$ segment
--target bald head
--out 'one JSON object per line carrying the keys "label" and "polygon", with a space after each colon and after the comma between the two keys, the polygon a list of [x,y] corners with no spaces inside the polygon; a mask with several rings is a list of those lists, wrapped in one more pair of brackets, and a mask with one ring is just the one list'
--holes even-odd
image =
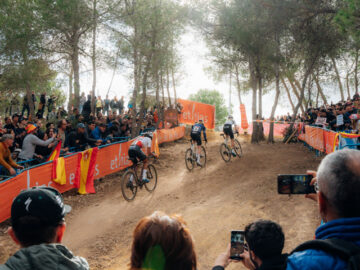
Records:
{"label": "bald head", "polygon": [[339,218],[356,217],[360,217],[360,150],[353,150],[347,149],[345,150],[337,151],[327,156],[321,163],[318,169],[318,174],[317,174],[319,190],[326,198],[330,206]]}

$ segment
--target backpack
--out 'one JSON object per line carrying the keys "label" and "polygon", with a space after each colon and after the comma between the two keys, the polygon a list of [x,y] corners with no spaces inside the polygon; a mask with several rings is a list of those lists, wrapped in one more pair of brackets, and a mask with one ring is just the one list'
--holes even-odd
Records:
{"label": "backpack", "polygon": [[325,240],[314,240],[308,241],[300,245],[292,251],[292,253],[306,250],[311,249],[317,250],[321,250],[332,255],[336,256],[340,258],[348,264],[347,269],[350,270],[356,270],[356,269],[360,270],[360,247],[353,243],[345,240],[339,239],[327,239]]}

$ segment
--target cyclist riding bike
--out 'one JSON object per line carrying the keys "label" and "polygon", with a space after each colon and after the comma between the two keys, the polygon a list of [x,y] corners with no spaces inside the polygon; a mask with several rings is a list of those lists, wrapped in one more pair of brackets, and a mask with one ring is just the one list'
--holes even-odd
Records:
{"label": "cyclist riding bike", "polygon": [[232,115],[230,115],[229,114],[228,119],[225,123],[223,127],[223,131],[226,137],[226,139],[227,141],[230,136],[231,142],[231,146],[232,150],[231,151],[233,156],[236,157],[236,153],[234,149],[235,145],[234,138],[233,126],[235,126],[235,130],[237,130],[237,126],[235,121],[234,120]]}
{"label": "cyclist riding bike", "polygon": [[[148,159],[146,154],[145,154],[143,150],[147,153],[151,153],[152,138],[153,134],[150,132],[146,132],[148,133],[145,133],[140,137],[135,140],[131,145],[128,151],[128,153],[129,159],[133,161],[133,163],[137,164],[138,160],[142,161],[143,163],[143,172],[142,179],[143,183],[149,183],[149,181],[147,178]],[[131,183],[134,179],[130,179]]]}
{"label": "cyclist riding bike", "polygon": [[196,143],[195,142],[197,143],[196,153],[197,163],[200,167],[201,165],[200,161],[201,145],[202,145],[201,134],[203,131],[203,134],[205,142],[207,142],[206,131],[206,129],[203,123],[203,121],[201,118],[198,123],[196,123],[192,126],[191,133],[192,145]]}

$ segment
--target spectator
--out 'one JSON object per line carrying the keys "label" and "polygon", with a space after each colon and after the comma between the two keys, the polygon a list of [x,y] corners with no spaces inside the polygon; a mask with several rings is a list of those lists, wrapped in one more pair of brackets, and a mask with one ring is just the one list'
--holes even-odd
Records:
{"label": "spectator", "polygon": [[110,143],[110,141],[108,137],[106,125],[105,123],[101,123],[91,132],[92,134],[92,138],[96,139],[97,140],[101,140],[103,144]]}
{"label": "spectator", "polygon": [[104,115],[105,115],[109,116],[110,102],[110,98],[109,100],[108,95],[106,95],[106,99],[104,101]]}
{"label": "spectator", "polygon": [[96,114],[97,114],[102,111],[103,106],[101,98],[101,96],[98,96],[97,100],[96,101]]}
{"label": "spectator", "polygon": [[[320,215],[325,223],[318,228],[315,233],[315,239],[324,240],[320,242],[336,243],[336,246],[344,247],[343,244],[352,245],[358,248],[360,247],[360,236],[359,238],[360,225],[360,151],[347,149],[335,152],[325,157],[322,161],[318,169],[317,178],[313,179],[313,182],[317,182],[318,190],[316,198],[318,202]],[[341,269],[347,269],[348,262],[338,253],[322,250],[320,247],[312,248],[308,246],[307,248],[297,248],[293,254],[289,256],[287,270],[306,269],[321,269],[325,270],[330,269],[334,270]],[[339,239],[345,243],[338,243]]]}
{"label": "spectator", "polygon": [[[55,145],[51,143],[47,146],[41,146],[37,145],[35,149],[35,154],[39,156],[46,157],[50,156]],[[49,139],[48,133],[43,133],[41,132],[37,137],[41,140],[45,141]],[[51,137],[55,137],[56,136],[52,133]],[[44,161],[45,163],[45,160]]]}
{"label": "spectator", "polygon": [[113,100],[110,101],[110,107],[113,112],[116,112],[118,107],[118,101],[116,95]]}
{"label": "spectator", "polygon": [[55,103],[56,99],[57,99],[55,95],[51,95],[49,99],[48,100],[47,104],[48,110],[48,114],[53,111],[54,108],[56,112]]}
{"label": "spectator", "polygon": [[88,95],[88,100],[84,103],[82,111],[82,115],[84,116],[86,123],[89,119],[89,117],[91,113],[91,95]]}
{"label": "spectator", "polygon": [[62,145],[61,146],[62,150],[66,152],[68,151],[68,148],[65,148],[65,142],[67,137],[66,135],[67,125],[68,125],[66,120],[64,119],[59,121],[57,126],[58,130],[57,138],[60,140],[61,140]]}
{"label": "spectator", "polygon": [[25,111],[27,111],[27,115],[29,116],[29,111],[30,109],[27,97],[27,96],[26,92],[23,99],[23,103],[21,115],[24,116]]}
{"label": "spectator", "polygon": [[24,161],[33,159],[34,156],[40,159],[43,159],[44,157],[40,155],[35,155],[35,150],[36,146],[47,146],[52,143],[53,143],[55,139],[55,135],[51,138],[45,141],[44,141],[40,139],[34,135],[36,133],[37,129],[34,125],[30,124],[29,124],[26,129],[27,129],[27,134],[23,142],[23,145],[22,150],[19,155],[19,159]]}
{"label": "spectator", "polygon": [[81,115],[83,108],[83,107],[86,101],[85,93],[83,92],[82,92],[80,97],[79,108],[79,112]]}
{"label": "spectator", "polygon": [[146,269],[182,270],[196,270],[197,264],[196,254],[194,248],[192,237],[183,219],[176,215],[170,216],[164,214],[160,212],[156,212],[149,216],[145,217],[140,220],[135,229],[133,234],[133,238],[130,267],[131,270]]}
{"label": "spectator", "polygon": [[66,228],[64,216],[71,211],[71,207],[64,204],[62,196],[57,190],[47,187],[36,187],[21,192],[15,199],[12,204],[11,211],[11,226],[8,231],[9,234],[16,244],[20,245],[20,249],[3,265],[0,266],[0,270],[31,270],[35,269],[40,270],[56,269],[85,270],[90,268],[85,258],[75,256],[61,243]]}
{"label": "spectator", "polygon": [[52,123],[56,123],[55,122],[57,118],[56,108],[54,107],[53,107],[51,112],[47,115],[47,120]]}
{"label": "spectator", "polygon": [[23,167],[15,163],[11,157],[10,149],[9,148],[13,145],[14,139],[13,135],[9,134],[5,134],[1,137],[0,148],[0,165],[2,166],[0,174],[3,175],[15,175],[16,173],[15,169],[23,169]]}
{"label": "spectator", "polygon": [[119,110],[119,114],[121,115],[123,113],[124,109],[124,96],[122,96],[120,100],[118,102],[118,106],[117,106]]}
{"label": "spectator", "polygon": [[71,148],[75,148],[78,151],[84,151],[89,144],[92,145],[100,145],[102,141],[100,140],[96,140],[88,137],[88,134],[87,134],[85,125],[83,123],[79,123],[77,126],[77,130],[70,133],[68,137],[68,142],[65,144]]}
{"label": "spectator", "polygon": [[40,101],[38,106],[38,110],[37,115],[36,113],[37,118],[41,119],[43,118],[44,110],[45,112],[46,100],[46,93],[42,93],[40,97]]}

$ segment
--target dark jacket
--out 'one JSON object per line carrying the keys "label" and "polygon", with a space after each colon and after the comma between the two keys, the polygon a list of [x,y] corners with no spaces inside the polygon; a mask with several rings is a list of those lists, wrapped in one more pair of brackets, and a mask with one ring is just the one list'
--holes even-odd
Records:
{"label": "dark jacket", "polygon": [[58,244],[44,244],[40,245],[36,245],[21,249],[8,259],[8,260],[4,265],[0,265],[0,270],[46,270],[50,269],[67,270],[85,270],[90,269],[88,263],[85,258],[74,256],[65,246]]}

